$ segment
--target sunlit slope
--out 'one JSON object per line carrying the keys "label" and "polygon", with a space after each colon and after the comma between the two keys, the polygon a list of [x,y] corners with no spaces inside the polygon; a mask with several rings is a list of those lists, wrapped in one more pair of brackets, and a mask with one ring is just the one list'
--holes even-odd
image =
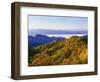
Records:
{"label": "sunlit slope", "polygon": [[28,62],[29,66],[39,66],[54,65],[63,65],[78,64],[87,64],[88,62],[88,55],[87,42],[87,38],[84,38],[76,36],[74,36],[70,37],[69,39],[67,39],[56,41],[51,42],[47,44],[36,47],[31,48],[30,50],[29,48],[29,57]]}

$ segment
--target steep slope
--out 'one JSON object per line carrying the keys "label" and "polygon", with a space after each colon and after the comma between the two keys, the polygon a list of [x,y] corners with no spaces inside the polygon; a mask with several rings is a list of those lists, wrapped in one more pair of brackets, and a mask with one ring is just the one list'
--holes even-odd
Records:
{"label": "steep slope", "polygon": [[64,65],[69,64],[67,65],[74,64],[87,64],[88,62],[88,54],[87,45],[87,41],[86,37],[85,39],[81,37],[75,36],[70,37],[72,38],[56,41],[54,41],[47,44],[43,45],[33,48],[29,49],[29,57],[28,61],[29,59],[28,63],[29,61],[29,66],[38,66],[53,65]]}

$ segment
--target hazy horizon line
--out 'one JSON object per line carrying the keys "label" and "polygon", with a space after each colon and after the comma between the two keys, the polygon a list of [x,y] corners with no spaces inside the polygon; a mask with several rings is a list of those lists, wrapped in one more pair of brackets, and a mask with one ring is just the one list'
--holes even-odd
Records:
{"label": "hazy horizon line", "polygon": [[32,28],[34,29],[29,29],[29,31],[32,30],[52,30],[57,31],[55,30],[67,31],[89,31],[87,30],[74,30],[76,29],[71,30],[61,29],[36,29]]}

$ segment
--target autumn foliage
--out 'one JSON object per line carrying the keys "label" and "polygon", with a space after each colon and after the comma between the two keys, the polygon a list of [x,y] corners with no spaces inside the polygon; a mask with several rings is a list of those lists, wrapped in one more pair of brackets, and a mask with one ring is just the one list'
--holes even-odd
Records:
{"label": "autumn foliage", "polygon": [[81,38],[83,37],[74,36],[70,37],[69,39],[67,39],[56,41],[51,42],[47,44],[38,46],[39,47],[34,47],[28,50],[29,51],[28,64],[30,66],[40,66],[55,65],[64,65],[79,64],[87,64],[88,62],[88,52],[87,43],[87,39],[85,39]]}

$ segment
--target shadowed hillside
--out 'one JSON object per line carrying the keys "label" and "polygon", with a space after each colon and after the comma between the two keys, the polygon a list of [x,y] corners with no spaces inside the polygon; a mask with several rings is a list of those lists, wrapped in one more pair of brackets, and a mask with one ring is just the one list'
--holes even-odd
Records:
{"label": "shadowed hillside", "polygon": [[29,48],[36,47],[39,45],[47,44],[47,43],[57,40],[55,41],[60,40],[64,40],[64,38],[60,37],[49,37],[45,35],[38,34],[34,36],[28,36],[28,46]]}
{"label": "shadowed hillside", "polygon": [[87,64],[88,62],[88,56],[87,41],[87,36],[83,37],[73,36],[68,39],[65,39],[51,42],[43,45],[31,48],[29,50],[28,65],[31,66],[40,66],[55,65],[64,65],[79,64]]}

